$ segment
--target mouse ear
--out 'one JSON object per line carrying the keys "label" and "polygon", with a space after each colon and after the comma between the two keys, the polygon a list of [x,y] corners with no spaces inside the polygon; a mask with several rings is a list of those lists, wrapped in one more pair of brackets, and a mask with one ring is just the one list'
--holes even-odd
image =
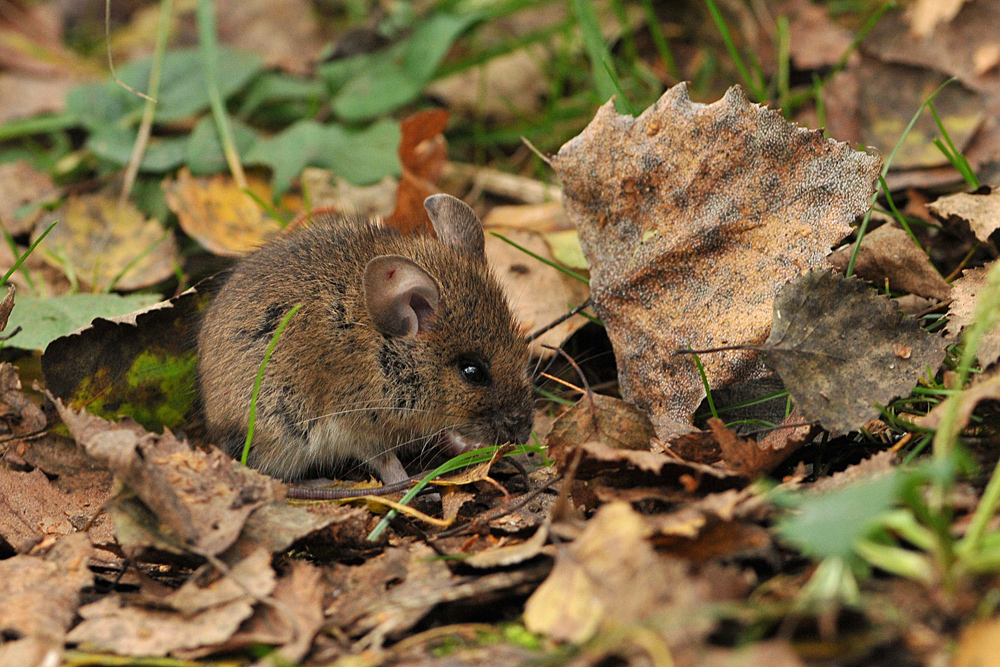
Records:
{"label": "mouse ear", "polygon": [[439,303],[439,288],[435,280],[420,266],[408,258],[396,255],[377,256],[368,262],[365,268],[363,283],[366,307],[375,325],[381,332],[391,336],[412,335],[425,330]]}
{"label": "mouse ear", "polygon": [[461,200],[446,194],[436,194],[425,199],[424,204],[439,240],[458,251],[485,262],[484,248],[485,244],[482,223],[471,208]]}

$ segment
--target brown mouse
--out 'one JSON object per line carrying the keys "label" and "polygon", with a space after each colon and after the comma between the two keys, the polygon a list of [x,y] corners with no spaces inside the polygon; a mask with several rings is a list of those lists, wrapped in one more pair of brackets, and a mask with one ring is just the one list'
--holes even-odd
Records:
{"label": "brown mouse", "polygon": [[206,312],[199,336],[199,382],[209,437],[234,455],[241,451],[246,437],[252,388],[265,352],[280,321],[296,304],[302,304],[281,335],[261,382],[249,465],[288,481],[329,471],[351,459],[369,464],[386,485],[408,478],[396,452],[436,446],[451,455],[479,446],[528,440],[533,420],[528,348],[499,284],[486,265],[482,224],[469,206],[449,195],[434,195],[424,202],[437,235],[402,235],[369,219],[317,215],[312,223],[253,252],[238,264]]}

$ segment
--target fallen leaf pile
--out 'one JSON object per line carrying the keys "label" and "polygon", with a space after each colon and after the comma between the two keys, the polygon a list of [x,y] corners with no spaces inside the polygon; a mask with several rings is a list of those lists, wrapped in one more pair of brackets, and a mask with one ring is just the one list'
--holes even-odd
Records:
{"label": "fallen leaf pile", "polygon": [[[73,120],[51,177],[25,161],[0,164],[0,263],[11,269],[32,241],[49,234],[10,277],[0,314],[0,667],[102,664],[312,666],[537,664],[661,666],[882,664],[987,665],[997,654],[996,578],[1000,538],[989,502],[1000,435],[1000,199],[990,172],[1000,160],[1000,43],[1000,0],[918,0],[891,8],[861,37],[820,2],[543,3],[520,10],[376,2],[368,22],[321,50],[331,9],[299,0],[263,4],[216,0],[221,40],[218,84],[247,176],[228,177],[197,48],[169,49],[151,139],[134,189],[121,198],[112,175],[127,163],[144,102],[110,80],[84,82],[90,71],[17,1],[0,18],[0,72],[0,96],[56,71],[79,84],[60,105],[19,95],[0,120],[46,109]],[[363,464],[335,471],[356,499],[315,502],[228,456],[205,436],[196,384],[198,324],[232,262],[323,211],[371,216],[401,234],[433,234],[422,201],[439,190],[463,197],[484,219],[486,260],[529,339],[539,397],[532,442],[475,452],[476,463],[438,476],[413,497],[375,495]],[[694,80],[717,65],[676,35],[690,14],[721,15],[755,69],[709,104]],[[635,69],[663,96],[639,114],[624,114],[634,90],[573,98],[575,54],[585,53],[614,80],[623,54],[651,49],[658,55]],[[523,118],[552,136],[540,152],[523,146],[504,171],[478,165]],[[156,16],[152,7],[115,8],[133,19],[106,44],[116,58],[139,57]],[[933,141],[944,129],[984,182],[966,187]],[[915,125],[888,166],[884,163],[914,111],[949,76],[955,76]],[[400,456],[409,471],[431,470],[445,459],[430,446]],[[170,28],[184,44],[198,39],[198,19],[184,6]],[[151,62],[121,63],[120,79],[143,89]],[[815,75],[817,108],[795,99]],[[102,19],[77,6],[74,20]],[[304,489],[330,480],[295,480]],[[578,124],[570,110],[588,104]]]}

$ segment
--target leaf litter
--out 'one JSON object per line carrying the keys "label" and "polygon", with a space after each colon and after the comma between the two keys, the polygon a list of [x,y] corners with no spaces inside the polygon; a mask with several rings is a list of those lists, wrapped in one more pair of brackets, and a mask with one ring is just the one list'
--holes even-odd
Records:
{"label": "leaf litter", "polygon": [[[609,322],[627,402],[596,394],[553,416],[556,425],[543,441],[555,465],[518,474],[484,470],[417,502],[422,511],[454,521],[448,531],[400,522],[376,543],[364,539],[378,520],[372,506],[285,502],[282,484],[240,469],[204,442],[190,403],[164,408],[162,398],[184,393],[184,343],[192,334],[177,322],[204,307],[197,294],[117,322],[102,321],[50,345],[42,359],[48,388],[75,405],[63,414],[82,450],[60,436],[32,436],[40,412],[13,381],[4,384],[0,422],[5,428],[2,500],[13,514],[0,530],[6,566],[53,555],[71,530],[89,530],[91,579],[69,578],[48,628],[6,625],[0,663],[16,653],[28,664],[41,664],[47,643],[62,646],[67,628],[78,649],[188,659],[277,647],[267,663],[427,659],[437,640],[468,641],[479,658],[509,655],[476,639],[472,617],[524,614],[525,624],[549,640],[579,642],[583,662],[714,664],[741,658],[755,664],[801,664],[800,629],[736,652],[726,648],[728,624],[768,624],[766,604],[795,596],[804,577],[775,583],[802,560],[776,545],[769,526],[781,514],[750,480],[767,472],[785,476],[780,488],[798,489],[812,475],[830,482],[811,446],[822,424],[834,432],[860,429],[892,397],[906,394],[922,371],[939,366],[946,338],[924,333],[862,282],[818,271],[870,199],[879,160],[788,124],[733,92],[712,106],[693,104],[675,88],[660,104],[636,120],[601,111],[591,135],[604,134],[587,150],[633,180],[598,177],[596,187],[564,178],[569,213],[580,226],[581,257],[575,231],[553,226],[552,205],[536,202],[539,228],[519,229],[519,244],[574,270],[592,269],[599,314]],[[704,390],[689,357],[672,357],[676,348],[743,344],[736,353],[701,355],[714,393],[742,378],[753,382],[767,371],[761,358],[776,366],[792,398],[758,441],[739,426],[694,415]],[[888,224],[864,240],[855,271],[877,287],[948,299],[948,285],[908,236]],[[835,517],[822,527],[843,554],[852,534],[833,535],[861,501],[873,517],[893,501],[870,473],[893,466],[886,458],[846,468],[863,490],[804,507],[804,522]],[[530,303],[550,299],[544,309],[520,318],[541,325],[585,298],[585,290],[569,298],[552,286],[565,277],[511,250],[493,269],[535,279],[507,289]],[[441,127],[410,135],[410,158],[399,148],[404,177],[418,175],[408,207],[419,210],[420,188],[450,187]],[[201,202],[206,247],[221,255],[238,255],[253,246],[269,223],[257,211],[231,248],[211,210],[233,203]],[[953,292],[951,334],[958,334],[975,290],[959,279]],[[681,325],[681,343],[660,336],[648,348],[620,343],[650,321],[656,334]],[[978,402],[995,400],[995,375],[963,395],[963,422]],[[677,165],[649,148],[665,135],[709,150],[676,150]],[[835,341],[846,333],[859,359],[880,350],[874,371],[855,367]],[[674,362],[685,381],[677,386],[634,369]],[[752,590],[758,614],[728,617],[714,602],[743,602]],[[843,361],[802,374],[787,359],[825,356]],[[773,298],[786,317],[815,327],[798,341],[796,327],[768,319]],[[138,370],[172,366],[180,374],[135,384]],[[302,164],[271,157],[285,188]],[[76,412],[82,407],[110,418],[129,413],[142,422],[113,424]],[[726,277],[704,297],[690,286],[712,273]],[[837,173],[811,192],[802,173]],[[554,160],[560,172],[590,169],[571,164],[567,148]],[[757,248],[780,259],[778,266],[755,263]],[[822,449],[836,456],[848,439],[840,437]],[[589,187],[608,191],[581,203],[579,193]],[[552,344],[564,344],[575,326],[551,335]],[[679,184],[652,178],[671,170],[680,175]],[[449,41],[464,25],[445,19]],[[519,646],[518,662],[541,654]],[[932,36],[956,19],[943,16]],[[101,493],[79,493],[89,484]]]}
{"label": "leaf litter", "polygon": [[[880,159],[786,122],[777,112],[750,103],[736,86],[721,101],[708,105],[692,103],[683,84],[672,88],[638,118],[618,115],[606,104],[583,133],[563,147],[552,163],[564,183],[564,202],[570,217],[579,225],[581,242],[591,268],[592,301],[615,347],[622,396],[649,411],[661,439],[684,432],[706,393],[692,359],[672,354],[687,345],[696,349],[761,344],[769,334],[771,300],[785,282],[810,268],[822,266],[831,246],[849,234],[852,220],[867,210],[881,164]],[[766,372],[756,352],[744,351],[705,359],[705,370],[712,387],[758,378]]]}

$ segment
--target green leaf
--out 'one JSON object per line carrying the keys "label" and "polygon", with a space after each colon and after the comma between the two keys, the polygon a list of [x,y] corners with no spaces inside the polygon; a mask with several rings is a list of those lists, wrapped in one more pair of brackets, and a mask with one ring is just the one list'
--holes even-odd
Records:
{"label": "green leaf", "polygon": [[275,193],[279,195],[288,189],[291,181],[307,166],[327,168],[356,185],[366,185],[374,183],[386,176],[398,176],[401,171],[396,152],[400,141],[399,125],[395,122],[387,120],[380,121],[361,131],[348,130],[338,125],[322,125],[310,120],[304,120],[293,125],[271,139],[259,142],[246,156],[245,162],[249,164],[264,164],[272,167]]}
{"label": "green leaf", "polygon": [[849,562],[856,560],[854,553],[854,545],[877,527],[880,517],[892,508],[898,497],[900,489],[900,476],[894,472],[877,479],[856,483],[835,491],[817,496],[804,496],[794,514],[780,521],[777,527],[778,532],[784,539],[798,547],[803,553],[817,558],[836,557]]}
{"label": "green leaf", "polygon": [[[112,124],[96,129],[85,144],[95,155],[116,165],[126,165],[130,159],[133,147],[137,139],[137,131],[132,128],[124,128],[116,124]],[[175,169],[184,163],[186,155],[187,137],[172,137],[166,138],[152,137],[144,153],[140,171],[145,172],[163,173]]]}
{"label": "green leaf", "polygon": [[333,89],[343,84],[333,102],[333,110],[340,117],[349,121],[363,121],[383,115],[417,99],[424,87],[431,79],[459,35],[481,17],[476,12],[460,16],[441,14],[432,16],[418,26],[409,39],[380,53],[370,55],[366,61],[351,59],[346,63],[325,67],[323,73]]}
{"label": "green leaf", "polygon": [[[211,174],[226,171],[228,168],[214,120],[210,115],[206,115],[197,124],[186,142],[186,161],[191,173],[195,175]],[[248,154],[261,139],[252,128],[232,117],[230,123],[238,153],[244,156]]]}
{"label": "green leaf", "polygon": [[[177,121],[204,111],[210,104],[197,49],[183,49],[169,52],[164,59],[155,118],[156,122],[165,123]],[[137,122],[145,101],[109,79],[102,83],[86,84],[71,91],[67,97],[67,108],[76,115],[82,125],[92,131],[107,127],[132,114]],[[243,89],[262,69],[262,62],[258,56],[225,49],[221,49],[219,59],[218,86],[223,99],[228,98]],[[144,91],[148,88],[151,57],[126,65],[118,70],[119,79],[137,90]]]}
{"label": "green leaf", "polygon": [[308,80],[277,73],[266,73],[259,77],[253,82],[244,95],[242,104],[239,110],[239,115],[245,118],[263,106],[280,102],[298,101],[313,102],[317,103],[326,96],[327,88],[322,81],[314,80]]}
{"label": "green leaf", "polygon": [[135,294],[127,296],[112,294],[86,294],[80,293],[44,299],[19,298],[12,312],[6,329],[8,333],[19,326],[23,329],[4,346],[30,350],[44,349],[51,341],[77,330],[99,317],[107,318],[122,315],[157,302],[160,297],[149,294]]}

